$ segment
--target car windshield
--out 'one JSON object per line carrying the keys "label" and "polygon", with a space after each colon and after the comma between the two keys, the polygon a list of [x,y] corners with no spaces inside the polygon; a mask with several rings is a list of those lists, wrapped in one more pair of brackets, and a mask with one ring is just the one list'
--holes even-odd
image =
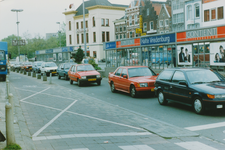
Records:
{"label": "car windshield", "polygon": [[45,67],[55,67],[58,66],[54,63],[47,63],[46,62]]}
{"label": "car windshield", "polygon": [[1,50],[0,51],[0,60],[5,60],[5,52]]}
{"label": "car windshield", "polygon": [[70,67],[74,64],[65,64],[65,68],[63,69],[70,69]]}
{"label": "car windshield", "polygon": [[221,81],[217,75],[213,72],[209,70],[193,70],[195,71],[191,70],[193,71],[189,71],[186,73],[189,81],[190,81],[191,84],[200,84],[214,82],[219,82]]}
{"label": "car windshield", "polygon": [[77,66],[77,71],[90,71],[95,70],[92,65],[81,65]]}
{"label": "car windshield", "polygon": [[145,67],[141,67],[139,68],[130,68],[128,69],[128,73],[130,78],[133,77],[149,76],[151,76],[155,75],[149,68]]}

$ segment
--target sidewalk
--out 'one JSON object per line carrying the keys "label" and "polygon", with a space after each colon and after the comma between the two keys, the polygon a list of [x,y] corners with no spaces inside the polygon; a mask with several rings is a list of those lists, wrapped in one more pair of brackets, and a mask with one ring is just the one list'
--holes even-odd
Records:
{"label": "sidewalk", "polygon": [[[186,149],[193,150],[199,147],[209,150],[223,150],[225,146],[202,137],[198,137],[198,134],[151,118],[147,118],[145,116],[105,102],[93,97],[88,96],[71,89],[55,84],[50,84],[34,78],[12,72],[9,78],[10,80],[10,92],[14,94],[15,110],[15,119],[19,123],[14,124],[16,143],[20,145],[23,150],[110,150],[184,150]],[[1,117],[0,124],[0,129],[5,136],[5,82],[0,82],[0,113]],[[0,142],[0,150],[6,146],[6,142]]]}

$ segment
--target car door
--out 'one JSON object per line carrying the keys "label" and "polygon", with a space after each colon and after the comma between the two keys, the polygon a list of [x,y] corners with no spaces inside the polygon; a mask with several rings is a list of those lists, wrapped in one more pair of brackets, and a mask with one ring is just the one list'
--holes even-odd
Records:
{"label": "car door", "polygon": [[121,75],[120,77],[122,70],[122,68],[119,68],[112,77],[114,79],[112,79],[114,83],[115,88],[122,89],[121,87],[120,80],[119,82]]}
{"label": "car door", "polygon": [[[121,75],[119,79],[120,85],[122,90],[124,90],[128,92],[130,84],[130,83],[128,79],[127,68],[123,68],[122,71]],[[126,78],[122,77],[125,75],[126,75]]]}
{"label": "car door", "polygon": [[171,89],[172,99],[177,101],[187,103],[190,97],[189,93],[189,89],[187,85],[184,85],[178,84],[182,81],[187,83],[186,78],[183,72],[181,71],[175,71],[175,72],[173,76],[170,88]]}

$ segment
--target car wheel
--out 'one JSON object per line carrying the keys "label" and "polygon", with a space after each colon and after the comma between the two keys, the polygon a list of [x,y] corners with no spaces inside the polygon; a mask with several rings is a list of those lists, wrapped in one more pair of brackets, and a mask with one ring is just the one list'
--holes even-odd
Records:
{"label": "car wheel", "polygon": [[78,80],[77,82],[79,87],[81,87],[81,83],[79,79]]}
{"label": "car wheel", "polygon": [[97,85],[101,85],[101,81],[97,81]]}
{"label": "car wheel", "polygon": [[116,92],[114,82],[111,82],[110,88],[111,86],[111,92],[114,93]]}
{"label": "car wheel", "polygon": [[195,113],[199,114],[203,114],[204,110],[204,106],[200,97],[195,97],[194,100],[193,105]]}
{"label": "car wheel", "polygon": [[166,105],[168,102],[165,97],[163,91],[159,91],[158,94],[158,101],[160,105]]}
{"label": "car wheel", "polygon": [[135,88],[133,84],[130,89],[130,93],[131,97],[135,98],[137,95],[136,89]]}
{"label": "car wheel", "polygon": [[68,76],[65,74],[64,76],[65,80],[68,80]]}
{"label": "car wheel", "polygon": [[58,73],[58,79],[61,79],[61,77]]}
{"label": "car wheel", "polygon": [[70,79],[70,84],[73,84],[73,80]]}

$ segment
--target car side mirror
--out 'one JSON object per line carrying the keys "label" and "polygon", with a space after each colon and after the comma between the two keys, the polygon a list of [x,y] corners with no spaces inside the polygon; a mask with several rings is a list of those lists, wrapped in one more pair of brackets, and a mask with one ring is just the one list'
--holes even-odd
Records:
{"label": "car side mirror", "polygon": [[186,82],[187,81],[180,81],[179,84],[182,85],[188,86]]}
{"label": "car side mirror", "polygon": [[127,78],[127,75],[123,75],[123,78]]}

